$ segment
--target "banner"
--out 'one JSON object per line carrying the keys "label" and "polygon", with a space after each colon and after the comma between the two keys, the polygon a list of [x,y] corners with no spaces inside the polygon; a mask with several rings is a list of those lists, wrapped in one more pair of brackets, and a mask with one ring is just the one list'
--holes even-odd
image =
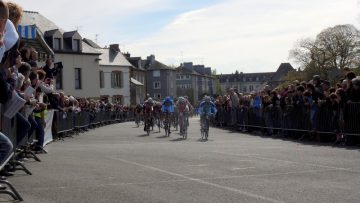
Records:
{"label": "banner", "polygon": [[52,130],[52,125],[54,113],[54,110],[49,110],[47,113],[46,118],[45,116],[46,127],[44,129],[45,133],[44,138],[44,146],[53,141]]}

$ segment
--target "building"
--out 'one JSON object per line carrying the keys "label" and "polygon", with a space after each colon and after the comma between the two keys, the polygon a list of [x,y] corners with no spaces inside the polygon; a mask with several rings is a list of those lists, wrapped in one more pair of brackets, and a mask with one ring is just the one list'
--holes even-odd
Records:
{"label": "building", "polygon": [[106,98],[110,101],[115,102],[120,102],[121,104],[130,105],[130,71],[132,66],[122,53],[121,53],[119,48],[119,44],[112,44],[107,48],[102,48],[95,43],[88,39],[84,39],[84,42],[96,49],[101,54],[99,60],[99,68],[98,72],[100,93],[100,98]]}
{"label": "building", "polygon": [[130,88],[131,104],[134,105],[141,103],[145,100],[146,90],[146,71],[143,65],[141,57],[131,57],[131,53],[125,53],[124,55],[127,59],[132,65],[132,67],[130,71],[130,75],[131,79]]}
{"label": "building", "polygon": [[176,78],[177,94],[179,96],[185,95],[190,97],[191,102],[195,102],[201,100],[204,94],[210,95],[214,95],[214,81],[211,75],[211,68],[207,68],[203,65],[195,65],[191,62],[182,63],[178,70]]}
{"label": "building", "polygon": [[279,67],[276,72],[249,73],[244,73],[240,72],[240,73],[237,72],[233,74],[225,74],[217,75],[223,92],[227,92],[231,88],[236,88],[239,92],[246,93],[256,92],[261,90],[265,85],[269,85],[273,88],[277,86],[281,83],[284,76],[286,76],[289,71],[294,70],[290,63],[282,63]]}
{"label": "building", "polygon": [[147,86],[146,92],[152,97],[159,100],[168,96],[174,98],[177,96],[176,91],[176,69],[168,66],[156,60],[154,55],[149,55],[146,60],[142,60],[142,67],[144,67],[146,71],[146,88]]}
{"label": "building", "polygon": [[99,79],[99,59],[100,53],[95,49],[84,42],[79,32],[75,30],[75,31],[66,32],[58,27],[54,23],[37,12],[25,11],[22,18],[20,25],[24,26],[29,25],[34,25],[38,30],[40,35],[44,38],[47,45],[51,48],[54,53],[54,62],[62,62],[64,68],[60,71],[56,77],[56,89],[64,91],[67,94],[77,97],[82,97],[99,98],[100,94]]}
{"label": "building", "polygon": [[42,34],[39,30],[36,25],[28,25],[24,24],[22,25],[18,25],[17,29],[20,37],[21,37],[21,43],[27,48],[34,48],[38,53],[38,63],[40,64],[44,64],[47,58],[53,58],[54,54],[53,50],[49,47],[44,38]]}

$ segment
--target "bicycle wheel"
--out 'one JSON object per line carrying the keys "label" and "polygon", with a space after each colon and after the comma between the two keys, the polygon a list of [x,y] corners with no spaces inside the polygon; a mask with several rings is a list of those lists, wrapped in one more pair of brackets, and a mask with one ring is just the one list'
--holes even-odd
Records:
{"label": "bicycle wheel", "polygon": [[209,130],[209,121],[210,120],[206,119],[205,124],[205,139],[208,140]]}

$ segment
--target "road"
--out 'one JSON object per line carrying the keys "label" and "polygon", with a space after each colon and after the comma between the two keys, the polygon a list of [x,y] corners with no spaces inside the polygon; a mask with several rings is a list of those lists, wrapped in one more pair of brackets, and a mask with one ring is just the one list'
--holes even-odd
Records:
{"label": "road", "polygon": [[[359,149],[350,149],[320,145],[313,143],[302,143],[291,140],[276,139],[239,133],[221,129],[211,128],[209,141],[204,142],[200,141],[199,118],[190,119],[189,140],[181,140],[177,132],[173,132],[170,137],[163,137],[163,133],[153,132],[148,138],[141,128],[136,128],[134,123],[124,123],[111,125],[96,129],[65,140],[52,143],[47,146],[48,154],[40,155],[42,162],[27,161],[26,166],[32,171],[33,175],[25,175],[19,171],[9,179],[15,186],[26,202],[97,202],[242,202],[360,202],[359,186],[360,182],[360,154]],[[0,201],[7,202],[7,196],[0,195]]]}

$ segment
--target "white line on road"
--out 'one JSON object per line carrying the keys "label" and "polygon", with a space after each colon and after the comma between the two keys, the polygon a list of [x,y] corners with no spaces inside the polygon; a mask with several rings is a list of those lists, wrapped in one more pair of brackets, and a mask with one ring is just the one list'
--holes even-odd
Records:
{"label": "white line on road", "polygon": [[206,185],[211,186],[225,190],[231,191],[236,193],[250,197],[257,199],[265,200],[266,201],[276,203],[282,203],[283,201],[278,200],[263,196],[255,194],[227,186],[224,186],[206,181],[201,179],[193,178],[180,174],[172,172],[158,168],[151,166],[131,161],[119,158],[109,157],[111,159],[134,165],[146,168],[156,171],[161,172],[166,174],[183,178],[187,180],[195,182]]}
{"label": "white line on road", "polygon": [[360,171],[351,169],[349,168],[342,168],[330,166],[318,164],[309,163],[292,161],[279,159],[264,157],[255,155],[243,154],[229,153],[227,152],[213,151],[213,153],[223,154],[228,155],[244,157],[254,158],[263,160],[272,161],[283,162],[293,164],[305,165],[319,167],[325,168],[338,170],[352,172],[356,173],[360,173]]}
{"label": "white line on road", "polygon": [[208,165],[205,164],[200,164],[196,165],[187,165],[184,167],[204,167]]}
{"label": "white line on road", "polygon": [[232,171],[241,170],[253,169],[256,167],[249,167],[239,168],[235,167],[231,169]]}

